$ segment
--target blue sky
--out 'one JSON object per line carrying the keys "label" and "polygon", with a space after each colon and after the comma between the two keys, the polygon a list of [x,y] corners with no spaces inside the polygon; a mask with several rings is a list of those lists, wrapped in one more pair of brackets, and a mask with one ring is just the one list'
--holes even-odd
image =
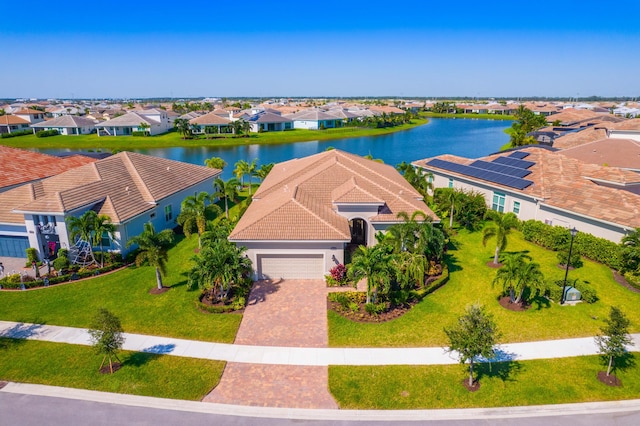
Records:
{"label": "blue sky", "polygon": [[27,2],[1,2],[3,18],[0,27],[1,58],[0,63],[0,98],[25,97],[54,98],[246,96],[449,96],[505,97],[548,96],[640,96],[640,0],[605,3],[592,1],[457,1],[453,2],[411,1],[398,2],[300,1],[157,1],[61,2],[34,0]]}

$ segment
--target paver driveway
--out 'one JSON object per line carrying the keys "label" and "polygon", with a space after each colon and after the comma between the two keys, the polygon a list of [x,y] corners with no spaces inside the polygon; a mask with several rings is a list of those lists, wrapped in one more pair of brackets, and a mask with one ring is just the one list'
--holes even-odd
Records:
{"label": "paver driveway", "polygon": [[[254,283],[241,324],[234,343],[248,345],[305,347],[326,347],[328,343],[328,329],[326,309],[327,288],[323,280],[283,280],[274,282],[262,281]],[[328,390],[328,367],[290,366],[228,363],[219,384],[203,401],[210,402],[247,405],[298,408],[339,408]]]}

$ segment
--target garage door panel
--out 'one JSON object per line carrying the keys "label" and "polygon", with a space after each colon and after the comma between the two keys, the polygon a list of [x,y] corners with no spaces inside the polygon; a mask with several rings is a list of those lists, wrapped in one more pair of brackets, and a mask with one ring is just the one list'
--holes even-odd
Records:
{"label": "garage door panel", "polygon": [[258,276],[262,279],[321,279],[324,275],[324,259],[322,254],[271,254],[267,255],[257,255],[258,267]]}
{"label": "garage door panel", "polygon": [[13,257],[26,258],[26,249],[29,248],[29,244],[28,237],[10,236],[0,236],[0,256],[5,257]]}

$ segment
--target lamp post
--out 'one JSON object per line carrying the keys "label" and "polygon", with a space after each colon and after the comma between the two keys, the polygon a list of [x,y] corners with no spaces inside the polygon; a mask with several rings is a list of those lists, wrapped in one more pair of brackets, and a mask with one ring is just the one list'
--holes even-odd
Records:
{"label": "lamp post", "polygon": [[570,230],[571,238],[570,245],[567,262],[566,263],[566,267],[564,279],[560,304],[563,305],[565,302],[565,294],[568,274],[570,262],[571,261],[572,249],[574,239],[578,232],[576,228],[574,226],[574,228]]}

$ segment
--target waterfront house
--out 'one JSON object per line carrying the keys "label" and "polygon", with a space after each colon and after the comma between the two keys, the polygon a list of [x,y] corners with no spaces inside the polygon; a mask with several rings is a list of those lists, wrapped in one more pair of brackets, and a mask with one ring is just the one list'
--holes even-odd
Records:
{"label": "waterfront house", "polygon": [[62,135],[76,135],[89,134],[95,132],[95,120],[71,115],[61,115],[56,118],[30,125],[34,132],[45,130],[57,130]]}

